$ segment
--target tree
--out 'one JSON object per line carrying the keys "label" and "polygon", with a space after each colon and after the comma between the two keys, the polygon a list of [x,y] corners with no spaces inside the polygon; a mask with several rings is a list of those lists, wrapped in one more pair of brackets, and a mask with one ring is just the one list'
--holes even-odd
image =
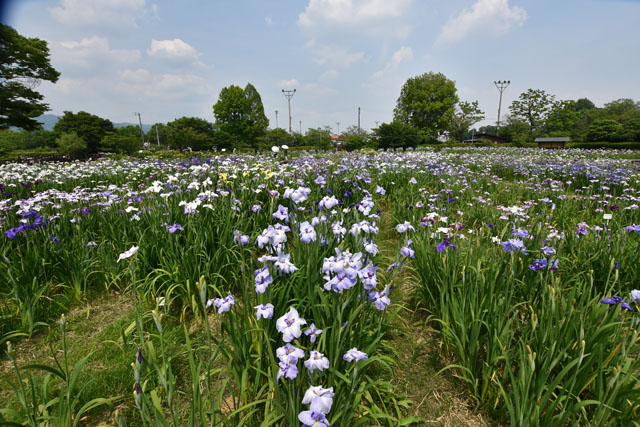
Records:
{"label": "tree", "polygon": [[340,136],[340,138],[343,142],[343,146],[345,147],[347,151],[351,151],[361,149],[367,147],[371,145],[371,135],[363,129],[359,129],[356,125],[352,125],[345,130]]}
{"label": "tree", "polygon": [[213,108],[217,128],[231,138],[233,145],[245,143],[255,147],[263,139],[266,134],[266,130],[269,123],[264,111],[260,95],[253,85],[249,84],[243,89],[237,86],[233,85],[223,88],[219,94],[219,98]]}
{"label": "tree", "polygon": [[451,137],[458,142],[463,140],[470,127],[476,123],[484,119],[484,112],[479,109],[478,101],[468,102],[462,101],[458,103],[451,125]]}
{"label": "tree", "polygon": [[212,123],[203,119],[194,117],[183,117],[167,123],[167,139],[170,147],[178,149],[185,149],[188,147],[195,151],[199,151],[211,149],[214,143],[214,127]]}
{"label": "tree", "polygon": [[596,120],[589,126],[586,137],[587,141],[597,142],[614,141],[623,129],[621,124],[614,120],[608,119],[603,119],[601,120]]}
{"label": "tree", "polygon": [[83,111],[78,112],[77,114],[67,111],[65,111],[63,117],[54,125],[54,131],[58,137],[64,133],[74,133],[81,138],[87,143],[87,149],[90,154],[100,152],[100,143],[104,136],[115,130],[111,121]]}
{"label": "tree", "polygon": [[256,146],[259,141],[265,137],[269,121],[264,112],[264,108],[261,99],[260,95],[254,86],[249,82],[245,87],[244,92],[248,103],[247,132],[246,137],[251,146]]}
{"label": "tree", "polygon": [[149,141],[151,145],[164,145],[168,144],[168,129],[166,125],[162,123],[155,123],[149,130],[145,135],[145,141]]}
{"label": "tree", "polygon": [[632,99],[626,98],[615,100],[605,104],[603,109],[609,114],[608,118],[620,121],[624,121],[633,117],[640,117],[640,104],[635,103]]}
{"label": "tree", "polygon": [[333,142],[331,138],[331,129],[328,125],[323,128],[309,128],[305,135],[305,145],[311,146],[315,146],[326,149],[332,147]]}
{"label": "tree", "polygon": [[509,108],[510,112],[514,119],[518,119],[526,122],[529,126],[529,138],[537,132],[544,126],[547,117],[554,105],[555,96],[548,94],[542,90],[527,89],[529,90],[521,94],[517,100],[513,101]]}
{"label": "tree", "polygon": [[285,130],[281,128],[272,129],[268,130],[266,136],[265,141],[268,146],[281,145],[285,144],[288,145],[293,145],[294,140],[292,135],[291,135]]}
{"label": "tree", "polygon": [[423,136],[427,138],[436,139],[450,129],[458,99],[455,83],[440,73],[429,72],[413,78],[409,78],[402,88],[394,110],[394,121],[411,125],[419,129]]}
{"label": "tree", "polygon": [[377,140],[379,148],[387,149],[388,148],[402,148],[415,147],[420,143],[421,139],[420,133],[416,127],[397,121],[381,124],[378,128],[374,129],[374,134]]}
{"label": "tree", "polygon": [[124,154],[132,154],[142,149],[143,147],[140,136],[129,133],[123,133],[116,132],[105,135],[101,142],[101,147],[104,151],[113,153]]}
{"label": "tree", "polygon": [[11,27],[0,23],[0,129],[5,129],[12,126],[28,130],[41,129],[41,124],[34,119],[48,110],[48,105],[42,102],[44,96],[34,90],[39,84],[42,79],[55,83],[61,74],[49,64],[49,51],[47,42],[36,38],[27,38],[21,35]]}
{"label": "tree", "polygon": [[636,141],[640,142],[640,118],[635,118],[628,121],[623,124],[622,132],[620,140],[627,141]]}
{"label": "tree", "polygon": [[587,110],[591,110],[596,108],[595,104],[590,100],[587,98],[581,98],[575,101],[575,110],[579,112],[582,111]]}
{"label": "tree", "polygon": [[56,140],[60,152],[64,155],[69,156],[73,158],[77,158],[82,157],[86,154],[88,146],[86,141],[75,133],[62,133]]}

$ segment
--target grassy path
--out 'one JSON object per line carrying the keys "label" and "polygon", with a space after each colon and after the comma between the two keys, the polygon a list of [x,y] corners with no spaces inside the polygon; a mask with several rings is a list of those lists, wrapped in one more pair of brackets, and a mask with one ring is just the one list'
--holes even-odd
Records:
{"label": "grassy path", "polygon": [[[397,353],[397,365],[394,370],[394,382],[396,386],[396,392],[401,393],[414,403],[407,409],[407,415],[421,417],[424,421],[423,425],[436,426],[487,426],[492,425],[486,416],[474,412],[465,397],[464,386],[447,372],[438,374],[443,365],[438,353],[438,344],[437,333],[430,327],[425,311],[418,308],[411,296],[413,286],[418,280],[410,262],[406,262],[400,274],[395,279],[391,310],[400,307],[399,314],[393,318],[393,333],[385,343]],[[403,243],[394,227],[390,212],[385,209],[382,214],[379,234],[377,242],[385,267],[395,261]]]}

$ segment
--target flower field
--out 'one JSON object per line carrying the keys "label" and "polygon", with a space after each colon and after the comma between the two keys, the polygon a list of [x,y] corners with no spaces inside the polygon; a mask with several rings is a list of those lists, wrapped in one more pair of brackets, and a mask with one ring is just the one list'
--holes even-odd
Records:
{"label": "flower field", "polygon": [[[394,389],[393,372],[403,369],[389,340],[403,293],[428,316],[424,326],[434,329],[444,375],[456,376],[471,405],[501,425],[639,425],[640,413],[640,166],[629,152],[493,148],[400,152],[304,153],[287,161],[267,155],[194,157],[178,159],[110,160],[37,165],[7,164],[0,166],[1,215],[0,264],[0,334],[3,371],[13,370],[0,409],[0,421],[28,425],[75,425],[104,416],[116,425],[383,426],[418,425],[427,420],[409,414],[410,403]],[[126,295],[134,308],[132,316],[117,331],[112,344],[125,359],[103,369],[126,371],[124,394],[89,394],[91,378],[84,368],[91,354],[70,361],[65,313],[89,300],[114,293]],[[52,352],[51,363],[21,364],[18,344],[35,338],[50,326],[62,348]],[[392,235],[397,245],[382,247],[380,235]]]}

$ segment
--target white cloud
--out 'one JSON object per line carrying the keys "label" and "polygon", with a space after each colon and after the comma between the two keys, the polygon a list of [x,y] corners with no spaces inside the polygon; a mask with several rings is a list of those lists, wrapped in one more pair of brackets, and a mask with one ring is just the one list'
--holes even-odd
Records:
{"label": "white cloud", "polygon": [[392,55],[390,61],[386,64],[384,68],[375,72],[372,77],[375,79],[380,79],[386,75],[390,71],[396,68],[403,62],[408,61],[413,59],[413,52],[412,48],[406,46],[402,46],[396,51]]}
{"label": "white cloud", "polygon": [[111,29],[125,30],[136,26],[136,20],[145,15],[146,9],[145,0],[61,0],[60,5],[48,9],[54,20],[67,26],[97,29]]}
{"label": "white cloud", "polygon": [[266,16],[265,18],[265,22],[267,25],[271,25],[272,23],[272,18],[270,16]]}
{"label": "white cloud", "polygon": [[522,26],[527,17],[526,9],[516,6],[509,7],[509,0],[477,0],[470,9],[468,8],[463,9],[458,15],[450,19],[443,27],[437,39],[436,43],[442,45],[459,41],[471,34],[482,31],[497,35],[505,33],[515,26]]}
{"label": "white cloud", "polygon": [[281,80],[278,82],[278,86],[280,87],[289,88],[293,88],[300,85],[298,81],[295,79],[291,79],[287,80]]}
{"label": "white cloud", "polygon": [[338,68],[347,68],[354,63],[365,60],[365,56],[364,52],[350,52],[344,47],[337,45],[331,45],[318,43],[314,40],[312,40],[306,44],[312,51],[313,57],[313,61],[321,65],[327,65]]}
{"label": "white cloud", "polygon": [[331,69],[326,71],[319,77],[319,81],[321,82],[325,82],[337,78],[339,74],[338,71],[334,70],[335,69]]}
{"label": "white cloud", "polygon": [[56,65],[60,63],[62,67],[74,72],[73,67],[88,68],[102,68],[108,65],[115,65],[132,63],[138,60],[141,55],[140,51],[136,49],[132,50],[122,49],[111,49],[108,41],[105,37],[94,36],[76,41],[67,41],[61,42],[57,45],[52,45],[52,50],[54,50],[52,57]]}
{"label": "white cloud", "polygon": [[413,50],[409,47],[403,46],[395,52],[393,54],[391,60],[391,64],[395,65],[399,64],[404,61],[413,59]]}
{"label": "white cloud", "polygon": [[298,21],[299,25],[307,28],[326,25],[355,26],[388,20],[390,18],[399,17],[407,10],[411,3],[411,0],[310,0],[305,11],[299,14]]}
{"label": "white cloud", "polygon": [[164,59],[175,59],[182,60],[191,59],[195,60],[198,58],[199,54],[197,50],[179,38],[176,38],[172,40],[158,40],[152,39],[151,43],[151,47],[147,50],[147,54],[153,57]]}

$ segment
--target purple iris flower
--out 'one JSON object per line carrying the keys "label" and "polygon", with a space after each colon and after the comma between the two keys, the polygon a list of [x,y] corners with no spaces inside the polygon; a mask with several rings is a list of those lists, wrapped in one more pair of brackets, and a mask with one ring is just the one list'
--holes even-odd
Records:
{"label": "purple iris flower", "polygon": [[449,236],[445,236],[445,240],[436,245],[436,251],[440,253],[445,251],[448,246],[452,247],[456,252],[457,250],[457,246],[451,243],[450,240]]}
{"label": "purple iris flower", "polygon": [[49,240],[50,240],[57,244],[60,244],[60,239],[54,236],[50,235],[49,236]]}
{"label": "purple iris flower", "polygon": [[548,263],[547,259],[543,258],[542,259],[534,260],[532,264],[529,267],[529,269],[535,272],[543,269],[547,268]]}
{"label": "purple iris flower", "polygon": [[363,352],[354,347],[354,348],[351,349],[347,351],[343,357],[344,360],[348,362],[352,362],[353,361],[357,362],[361,360],[365,360],[369,357]]}
{"label": "purple iris flower", "polygon": [[526,248],[523,241],[517,238],[513,238],[515,239],[508,239],[508,241],[504,242],[501,243],[501,244],[505,251],[509,253],[514,252],[521,252],[526,255],[528,255],[527,251],[526,253]]}
{"label": "purple iris flower", "polygon": [[168,230],[171,235],[177,231],[184,231],[184,228],[179,224],[175,224],[171,225],[168,225]]}
{"label": "purple iris flower", "polygon": [[88,207],[87,209],[87,207],[83,207],[81,210],[81,214],[86,215],[92,212],[91,211]]}
{"label": "purple iris flower", "polygon": [[556,249],[552,247],[548,247],[546,246],[541,249],[544,254],[545,255],[547,256],[556,254]]}
{"label": "purple iris flower", "polygon": [[16,235],[17,237],[16,229],[14,228],[10,229],[5,231],[6,236],[10,239],[15,239]]}
{"label": "purple iris flower", "polygon": [[400,251],[402,256],[407,257],[414,258],[415,256],[415,251],[409,246],[412,244],[412,240],[408,240],[407,245],[402,247]]}
{"label": "purple iris flower", "polygon": [[518,229],[514,229],[512,232],[512,236],[516,236],[522,238],[526,238],[529,234],[527,230]]}
{"label": "purple iris flower", "polygon": [[611,305],[615,305],[620,304],[622,308],[628,311],[632,311],[632,309],[629,305],[627,301],[618,296],[613,296],[610,298],[605,298],[600,301],[601,303]]}

